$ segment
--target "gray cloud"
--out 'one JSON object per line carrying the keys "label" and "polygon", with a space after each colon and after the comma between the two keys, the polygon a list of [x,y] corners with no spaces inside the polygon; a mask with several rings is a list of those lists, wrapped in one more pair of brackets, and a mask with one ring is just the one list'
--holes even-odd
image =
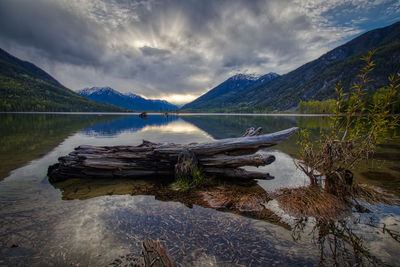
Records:
{"label": "gray cloud", "polygon": [[[13,53],[42,67],[71,89],[79,89],[83,87],[108,85],[123,92],[129,91],[147,96],[161,96],[171,94],[200,94],[239,71],[244,71],[262,74],[271,71],[285,73],[311,60],[360,32],[398,17],[398,2],[389,0],[370,2],[355,0],[350,2],[341,0],[324,1],[320,0],[254,0],[250,1],[210,0],[204,1],[190,0],[36,0],[1,0],[0,5],[0,46]],[[388,14],[386,20],[379,17],[374,21],[372,16],[366,23],[363,10]],[[346,11],[340,11],[346,5]]]}
{"label": "gray cloud", "polygon": [[43,56],[58,61],[68,63],[75,65],[96,65],[100,62],[99,55],[104,53],[106,49],[102,44],[102,35],[98,28],[94,26],[92,22],[63,8],[54,2],[40,0],[30,1],[12,0],[14,1],[0,1],[0,33],[3,38],[10,39],[17,43],[35,48],[40,51]]}
{"label": "gray cloud", "polygon": [[163,57],[167,56],[172,53],[168,50],[164,49],[160,49],[154,48],[148,46],[144,46],[140,48],[139,48],[143,55],[148,56]]}

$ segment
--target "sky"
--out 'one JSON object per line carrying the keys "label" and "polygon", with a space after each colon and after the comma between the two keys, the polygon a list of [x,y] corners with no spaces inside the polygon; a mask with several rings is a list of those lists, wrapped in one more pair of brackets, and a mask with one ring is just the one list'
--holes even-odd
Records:
{"label": "sky", "polygon": [[0,47],[17,57],[32,62],[46,71],[68,88],[75,90],[96,86],[109,86],[123,93],[133,93],[149,98],[164,99],[176,104],[182,104],[193,100],[237,73],[264,74],[271,72],[284,74],[318,57],[336,47],[367,31],[389,25],[400,20],[400,0],[390,0],[242,0],[30,0],[0,0]]}

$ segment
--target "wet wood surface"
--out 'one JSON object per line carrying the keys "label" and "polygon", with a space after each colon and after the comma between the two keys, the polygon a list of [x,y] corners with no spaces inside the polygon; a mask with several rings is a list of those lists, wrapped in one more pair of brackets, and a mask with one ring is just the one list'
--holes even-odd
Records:
{"label": "wet wood surface", "polygon": [[174,267],[174,265],[163,247],[160,243],[159,241],[155,241],[151,239],[146,239],[148,240],[143,241],[143,253],[145,265],[145,267]]}

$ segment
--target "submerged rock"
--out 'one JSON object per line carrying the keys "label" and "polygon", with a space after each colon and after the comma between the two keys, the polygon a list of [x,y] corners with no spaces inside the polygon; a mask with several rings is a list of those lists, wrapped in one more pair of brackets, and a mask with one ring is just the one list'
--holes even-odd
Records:
{"label": "submerged rock", "polygon": [[231,200],[226,196],[222,194],[219,192],[200,192],[199,194],[202,198],[202,200],[208,204],[211,208],[216,209],[225,209],[231,206],[232,206],[232,200]]}
{"label": "submerged rock", "polygon": [[7,242],[6,247],[9,248],[15,248],[20,246],[19,242],[15,240],[10,240],[12,241]]}
{"label": "submerged rock", "polygon": [[250,187],[245,189],[239,189],[238,187],[226,186],[227,187],[220,186],[209,191],[201,192],[199,194],[201,198],[205,203],[208,206],[215,209],[227,209],[240,212],[257,212],[261,211],[265,208],[262,204],[266,202],[269,198],[266,192],[259,190],[259,188]]}
{"label": "submerged rock", "polygon": [[261,196],[253,195],[244,195],[246,196],[242,196],[236,206],[237,206],[238,210],[242,212],[255,212],[260,211],[264,209],[264,206],[262,205],[265,201],[265,197]]}

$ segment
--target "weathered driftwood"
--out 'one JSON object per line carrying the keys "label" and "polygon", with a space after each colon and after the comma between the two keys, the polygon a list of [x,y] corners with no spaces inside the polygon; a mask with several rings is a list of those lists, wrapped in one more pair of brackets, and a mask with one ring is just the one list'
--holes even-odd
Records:
{"label": "weathered driftwood", "polygon": [[[208,143],[182,145],[178,144],[159,144],[146,141],[137,146],[89,146],[83,145],[78,147],[68,155],[59,158],[59,163],[49,167],[48,176],[52,182],[73,178],[99,177],[106,178],[120,178],[124,177],[135,178],[142,178],[146,176],[174,176],[178,165],[188,162],[189,157],[192,163],[185,167],[190,172],[193,168],[193,164],[201,168],[206,174],[220,176],[254,179],[272,179],[268,174],[257,172],[250,172],[240,168],[240,166],[262,166],[272,163],[276,158],[272,155],[264,155],[260,154],[248,155],[257,151],[262,148],[273,146],[285,140],[299,129],[295,127],[274,133],[263,135],[223,139]],[[254,134],[254,130],[249,132]]]}
{"label": "weathered driftwood", "polygon": [[142,250],[144,259],[145,267],[174,267],[174,265],[172,261],[169,257],[165,250],[162,246],[159,241],[155,241],[151,239],[146,239],[148,240],[143,241],[143,246]]}

